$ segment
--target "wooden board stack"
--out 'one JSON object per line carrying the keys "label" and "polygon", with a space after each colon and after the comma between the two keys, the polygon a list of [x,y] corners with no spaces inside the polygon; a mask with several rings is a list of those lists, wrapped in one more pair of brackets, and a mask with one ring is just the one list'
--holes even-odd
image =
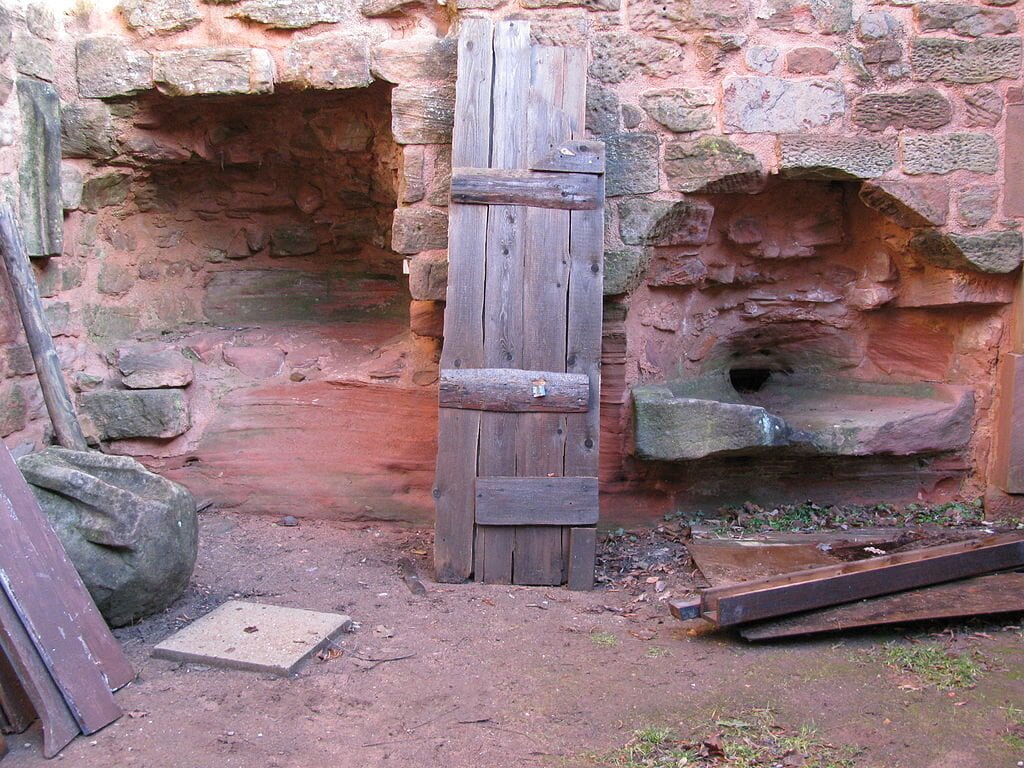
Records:
{"label": "wooden board stack", "polygon": [[131,681],[135,676],[121,648],[107,626],[5,446],[0,446],[0,542],[0,637],[0,723],[8,733],[22,730],[38,717],[42,723],[44,755],[52,757],[80,733],[91,734],[116,720],[122,714],[111,693]]}
{"label": "wooden board stack", "polygon": [[698,600],[670,602],[670,610],[679,620],[704,619],[720,628],[736,626],[745,638],[760,640],[916,620],[1024,611],[1024,601],[1019,590],[1022,576],[1011,571],[1024,568],[1024,532],[1009,532],[851,562],[798,569],[740,583],[724,584],[704,590]]}

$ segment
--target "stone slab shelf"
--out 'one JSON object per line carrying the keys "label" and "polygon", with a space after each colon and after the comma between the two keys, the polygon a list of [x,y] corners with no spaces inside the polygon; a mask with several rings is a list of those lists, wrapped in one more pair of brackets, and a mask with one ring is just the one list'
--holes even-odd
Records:
{"label": "stone slab shelf", "polygon": [[833,380],[827,383],[775,374],[755,391],[737,392],[727,376],[633,388],[636,453],[639,458],[654,461],[684,461],[724,455],[749,455],[772,450],[826,456],[914,455],[949,452],[963,448],[970,439],[975,397],[971,388],[945,385],[880,383]]}

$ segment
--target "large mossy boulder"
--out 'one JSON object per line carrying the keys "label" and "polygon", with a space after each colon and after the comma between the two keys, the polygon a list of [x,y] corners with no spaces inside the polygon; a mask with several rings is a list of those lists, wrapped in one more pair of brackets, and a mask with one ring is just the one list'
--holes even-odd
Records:
{"label": "large mossy boulder", "polygon": [[198,524],[195,501],[186,489],[149,471],[132,458],[89,451],[83,452],[54,447],[19,458],[18,465],[105,619],[112,627],[122,626],[164,609],[183,593],[193,571],[198,551]]}

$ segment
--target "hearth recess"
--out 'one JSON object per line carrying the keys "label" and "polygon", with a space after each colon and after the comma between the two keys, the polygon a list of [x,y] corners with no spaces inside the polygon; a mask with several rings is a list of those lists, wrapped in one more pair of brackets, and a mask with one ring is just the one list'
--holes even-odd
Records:
{"label": "hearth recess", "polygon": [[[975,387],[994,368],[1014,277],[977,269],[948,257],[957,238],[936,231],[934,223],[910,219],[901,198],[908,191],[849,180],[771,177],[743,194],[695,194],[681,200],[636,199],[619,206],[619,235],[636,258],[636,273],[623,296],[610,301],[606,315],[606,364],[619,362],[609,355],[609,340],[622,333],[623,383],[632,403],[620,441],[632,454],[609,485],[647,483],[672,505],[690,508],[708,500],[884,500],[888,498],[941,498],[961,491],[971,468],[986,458],[987,440],[978,440],[979,415],[991,406],[991,393]],[[609,377],[609,399],[615,399],[615,380]]]}
{"label": "hearth recess", "polygon": [[[390,248],[403,154],[391,135],[391,86],[378,82],[366,88],[334,91],[286,91],[263,95],[173,97],[152,93],[114,103],[111,155],[88,169],[81,210],[67,222],[86,273],[81,287],[67,296],[80,306],[90,343],[86,373],[77,375],[80,406],[90,420],[94,436],[111,451],[134,455],[225,508],[329,516],[402,516],[406,503],[421,508],[426,504],[434,430],[428,386],[435,378],[437,341],[410,333],[410,295],[402,257]],[[395,465],[409,472],[396,479]]]}

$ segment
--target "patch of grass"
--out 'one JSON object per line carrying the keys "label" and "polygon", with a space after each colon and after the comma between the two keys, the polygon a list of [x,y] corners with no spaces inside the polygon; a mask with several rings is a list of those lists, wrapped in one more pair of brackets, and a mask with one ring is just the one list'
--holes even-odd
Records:
{"label": "patch of grass", "polygon": [[1005,743],[1013,749],[1019,751],[1024,755],[1024,710],[1011,704],[1006,709],[1006,716],[1008,723],[1003,739]]}
{"label": "patch of grass", "polygon": [[682,746],[673,730],[665,727],[647,726],[635,731],[629,742],[615,754],[607,756],[613,761],[598,763],[599,765],[620,766],[624,768],[674,768],[679,765],[688,765],[690,760],[696,757],[693,751]]}
{"label": "patch of grass", "polygon": [[848,747],[836,747],[821,740],[812,726],[805,725],[794,731],[779,726],[770,708],[753,710],[738,717],[717,719],[707,727],[708,735],[695,739],[682,739],[670,728],[650,725],[634,731],[631,739],[621,748],[604,755],[590,757],[591,764],[605,768],[771,768],[784,765],[798,765],[804,768],[853,768],[856,751]]}
{"label": "patch of grass", "polygon": [[883,649],[884,660],[887,665],[901,671],[911,673],[927,684],[945,690],[949,690],[972,687],[983,673],[983,669],[976,659],[967,654],[956,654],[941,645],[933,643],[922,643],[914,645],[906,645],[895,643],[887,643]]}
{"label": "patch of grass", "polygon": [[976,525],[984,521],[983,499],[977,498],[971,500],[932,504],[914,503],[900,507],[888,504],[862,505],[849,504],[841,505],[816,504],[810,501],[799,504],[786,504],[762,507],[751,502],[720,508],[714,520],[719,523],[715,530],[720,535],[777,531],[796,532],[828,528],[856,528],[882,524],[899,526],[929,524],[948,526]]}
{"label": "patch of grass", "polygon": [[945,525],[978,524],[984,519],[983,501],[980,497],[966,502],[952,502],[929,505],[916,503],[907,505],[906,510],[909,516],[907,522],[922,524],[931,523]]}
{"label": "patch of grass", "polygon": [[661,646],[650,646],[645,653],[646,658],[660,658],[669,655],[669,649]]}
{"label": "patch of grass", "polygon": [[608,632],[599,631],[591,633],[590,637],[592,642],[599,647],[610,648],[615,647],[619,644],[619,640],[615,635]]}

